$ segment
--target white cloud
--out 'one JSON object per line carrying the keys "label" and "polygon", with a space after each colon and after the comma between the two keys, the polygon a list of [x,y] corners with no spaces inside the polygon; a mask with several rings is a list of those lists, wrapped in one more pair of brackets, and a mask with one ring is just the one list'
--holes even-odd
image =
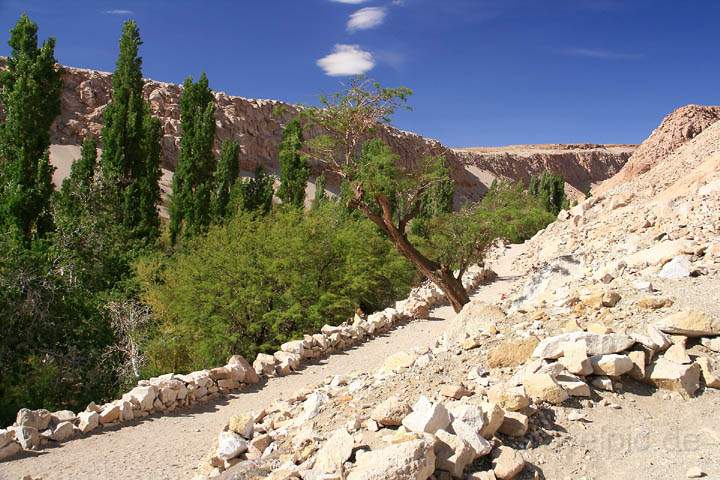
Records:
{"label": "white cloud", "polygon": [[562,55],[586,58],[603,59],[641,59],[643,56],[639,54],[619,52],[602,49],[574,48],[566,48],[559,51]]}
{"label": "white cloud", "polygon": [[376,27],[383,23],[386,16],[386,12],[385,8],[379,7],[366,7],[355,12],[351,15],[347,25],[348,31],[364,30]]}
{"label": "white cloud", "polygon": [[331,0],[337,3],[350,4],[356,5],[359,4],[365,3],[369,0]]}
{"label": "white cloud", "polygon": [[363,50],[357,45],[336,44],[332,53],[318,60],[317,65],[329,76],[344,76],[361,75],[373,69],[375,65],[375,61],[371,53]]}
{"label": "white cloud", "polygon": [[122,9],[115,9],[111,10],[108,10],[103,13],[113,15],[126,16],[133,15],[134,12],[130,10]]}

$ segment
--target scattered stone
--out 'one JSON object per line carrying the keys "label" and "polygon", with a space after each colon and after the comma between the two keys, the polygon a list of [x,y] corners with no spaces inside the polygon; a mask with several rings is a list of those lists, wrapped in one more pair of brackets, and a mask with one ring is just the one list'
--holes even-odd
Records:
{"label": "scattered stone", "polygon": [[580,378],[570,374],[561,374],[555,377],[559,385],[566,391],[568,395],[575,397],[590,397],[591,394],[589,386]]}
{"label": "scattered stone", "polygon": [[523,383],[525,387],[525,390],[529,397],[536,401],[544,401],[553,404],[560,404],[568,399],[568,394],[557,382],[550,374],[539,373],[527,375],[524,379]]}
{"label": "scattered stone", "polygon": [[475,458],[475,450],[463,439],[444,430],[440,430],[435,433],[438,440],[435,445],[434,450],[436,458],[436,468],[443,471],[449,472],[453,478],[463,478],[464,470]]}
{"label": "scattered stone", "polygon": [[88,433],[92,431],[98,427],[100,419],[100,415],[93,411],[83,411],[78,414],[78,421],[79,419],[78,428],[81,433]]}
{"label": "scattered stone", "polygon": [[412,432],[421,433],[429,433],[433,434],[441,429],[446,429],[450,422],[450,416],[446,408],[440,403],[433,404],[425,396],[421,396],[417,402],[413,405],[411,413],[403,419],[402,425]]}
{"label": "scattered stone", "polygon": [[531,336],[526,339],[518,340],[507,340],[489,350],[487,357],[487,365],[491,368],[496,368],[515,367],[521,365],[526,362],[531,355],[538,344],[537,338]]}
{"label": "scattered stone", "polygon": [[603,355],[621,352],[630,348],[635,342],[630,336],[617,333],[601,335],[588,332],[573,332],[563,334],[545,339],[537,346],[532,355],[533,358],[549,359],[556,360],[563,356],[563,349],[566,344],[580,341],[584,341],[587,347],[587,353],[590,355]]}
{"label": "scattered stone", "polygon": [[235,458],[247,451],[248,447],[247,441],[239,435],[230,431],[222,431],[219,435],[216,456],[222,460],[230,460]]}
{"label": "scattered stone", "polygon": [[468,390],[468,389],[461,385],[451,384],[445,384],[441,389],[440,393],[445,397],[454,399],[458,400],[464,397],[472,395],[472,391]]}
{"label": "scattered stone", "polygon": [[354,445],[353,437],[343,428],[336,430],[319,450],[315,461],[314,470],[326,473],[332,473],[341,472],[344,462],[350,458]]}
{"label": "scattered stone", "polygon": [[493,459],[492,463],[495,476],[499,480],[508,480],[512,479],[520,473],[524,468],[525,462],[521,454],[512,448],[505,446],[500,446],[493,450],[492,455]]}
{"label": "scattered stone", "polygon": [[426,480],[432,475],[435,469],[436,459],[432,443],[422,439],[416,439],[396,444],[377,450],[370,451],[358,456],[354,467],[347,476],[347,480]]}
{"label": "scattered stone", "polygon": [[650,381],[659,388],[675,391],[679,393],[686,398],[693,395],[699,388],[700,366],[695,363],[688,365],[681,365],[664,358],[660,358],[648,368]]}
{"label": "scattered stone", "polygon": [[716,337],[718,338],[705,338],[701,339],[701,344],[707,348],[717,353],[720,353],[720,337]]}
{"label": "scattered stone", "polygon": [[116,422],[120,419],[121,411],[121,407],[116,404],[108,404],[102,411],[99,415],[99,420],[101,424],[106,424]]}
{"label": "scattered stone", "polygon": [[603,375],[613,377],[619,377],[622,375],[631,371],[634,365],[631,359],[627,355],[613,354],[606,355],[598,355],[590,358],[594,374],[599,375]]}
{"label": "scattered stone", "polygon": [[705,476],[705,474],[700,468],[696,467],[691,467],[693,468],[688,469],[686,473],[686,477],[689,478],[701,478]]}
{"label": "scattered stone", "polygon": [[405,370],[412,367],[418,356],[412,352],[402,351],[392,355],[385,360],[381,369],[385,373],[397,372]]}
{"label": "scattered stone", "polygon": [[375,407],[371,412],[370,417],[379,424],[385,426],[398,426],[402,424],[403,418],[409,414],[412,410],[407,402],[401,401],[396,397],[394,396],[387,399]]}
{"label": "scattered stone", "polygon": [[640,308],[654,310],[665,308],[672,306],[674,302],[670,299],[665,297],[656,297],[653,296],[649,297],[645,297],[637,301],[637,306]]}
{"label": "scattered stone", "polygon": [[54,441],[59,442],[63,442],[67,440],[73,436],[74,432],[73,422],[65,421],[58,424],[53,430],[50,438]]}
{"label": "scattered stone", "polygon": [[613,291],[609,291],[604,293],[602,297],[602,306],[610,308],[615,307],[621,299],[621,296],[617,292]]}
{"label": "scattered stone", "polygon": [[[498,416],[495,411],[488,408],[488,414],[479,406],[471,404],[456,403],[450,406],[452,415],[451,432],[468,443],[475,450],[475,458],[486,455],[491,451],[492,447],[486,439],[485,435],[491,438],[495,433],[502,422],[502,416],[498,421]],[[503,414],[502,410],[498,408],[500,416]]]}
{"label": "scattered stone", "polygon": [[664,354],[663,358],[679,364],[688,364],[692,361],[686,350],[685,346],[680,343],[673,344]]}
{"label": "scattered stone", "polygon": [[712,317],[708,314],[704,312],[693,310],[679,312],[669,316],[659,322],[656,326],[662,331],[669,334],[678,334],[690,337],[715,336],[720,335],[720,319]]}
{"label": "scattered stone", "polygon": [[228,429],[233,432],[247,439],[251,439],[253,435],[254,427],[254,416],[246,414],[239,414],[231,417],[228,424]]}
{"label": "scattered stone", "polygon": [[651,325],[647,327],[647,331],[650,339],[654,346],[654,349],[661,352],[667,350],[672,344],[670,337],[655,326]]}
{"label": "scattered stone", "polygon": [[522,413],[516,412],[506,412],[501,427],[499,428],[499,432],[512,437],[522,437],[527,433],[528,427],[528,417]]}
{"label": "scattered stone", "polygon": [[689,277],[692,271],[692,266],[687,256],[682,255],[674,258],[663,266],[658,275],[658,277],[666,279],[677,279]]}
{"label": "scattered stone", "polygon": [[716,360],[706,357],[698,357],[696,363],[700,366],[703,378],[707,387],[720,389],[720,363]]}
{"label": "scattered stone", "polygon": [[489,400],[497,404],[507,411],[519,411],[525,409],[529,404],[529,399],[525,393],[525,389],[521,386],[517,386],[511,387],[506,384],[497,384],[489,388],[488,395]]}
{"label": "scattered stone", "polygon": [[628,353],[628,357],[633,363],[633,368],[628,373],[629,376],[634,379],[640,381],[646,379],[646,356],[645,352],[641,351],[632,351]]}
{"label": "scattered stone", "polygon": [[578,341],[576,342],[567,342],[562,348],[564,356],[559,359],[560,364],[564,366],[568,372],[577,375],[587,376],[593,373],[593,367],[587,353],[587,344],[583,341]]}
{"label": "scattered stone", "polygon": [[610,391],[610,392],[614,391],[613,381],[608,377],[604,376],[596,376],[591,381],[592,386],[599,390]]}
{"label": "scattered stone", "polygon": [[21,425],[21,426],[14,427],[15,436],[15,440],[21,445],[23,449],[28,450],[37,448],[40,444],[40,438],[38,430],[34,427]]}

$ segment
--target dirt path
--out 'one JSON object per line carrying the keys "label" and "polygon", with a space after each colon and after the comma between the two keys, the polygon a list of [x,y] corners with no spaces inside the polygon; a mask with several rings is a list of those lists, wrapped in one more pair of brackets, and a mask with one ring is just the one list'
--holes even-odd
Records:
{"label": "dirt path", "polygon": [[[257,387],[222,399],[215,403],[177,412],[171,415],[143,418],[134,425],[105,431],[5,463],[0,463],[0,480],[17,479],[28,474],[45,480],[122,479],[158,480],[163,479],[186,479],[192,477],[194,469],[212,441],[231,416],[243,411],[260,409],[277,399],[287,397],[305,386],[316,384],[329,375],[371,370],[380,366],[386,357],[398,351],[419,347],[431,346],[447,327],[454,316],[452,309],[446,306],[434,309],[429,320],[412,322],[345,352],[333,355],[315,364],[308,365],[299,374],[273,379]],[[499,274],[499,279],[490,285],[481,287],[475,295],[489,302],[499,301],[501,295],[507,292],[513,283],[512,265],[523,246],[513,246],[491,267]]]}

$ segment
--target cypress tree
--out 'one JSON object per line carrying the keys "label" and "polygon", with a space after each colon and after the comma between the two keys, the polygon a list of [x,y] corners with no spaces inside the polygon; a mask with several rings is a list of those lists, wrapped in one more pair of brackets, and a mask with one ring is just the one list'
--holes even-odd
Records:
{"label": "cypress tree", "polygon": [[215,174],[215,192],[213,198],[213,207],[212,209],[216,219],[221,220],[227,216],[232,189],[238,177],[239,171],[239,145],[236,141],[226,140],[221,144],[220,156]]}
{"label": "cypress tree", "polygon": [[309,168],[305,157],[301,154],[301,150],[303,143],[303,138],[302,127],[298,119],[293,119],[284,129],[279,150],[280,180],[280,185],[277,194],[284,204],[293,205],[300,208],[304,205],[306,183],[309,177]]}
{"label": "cypress tree", "polygon": [[215,131],[213,96],[206,76],[204,72],[197,83],[193,83],[192,78],[188,77],[184,82],[182,95],[180,100],[181,124],[180,156],[173,180],[173,192],[170,211],[170,231],[172,243],[176,242],[181,232],[188,236],[205,230],[211,219],[210,203],[215,162],[212,151]]}
{"label": "cypress tree", "polygon": [[259,165],[256,169],[254,178],[248,180],[241,183],[236,187],[239,191],[239,207],[246,211],[256,211],[265,214],[269,213],[272,207],[272,200],[274,192],[273,185],[273,178],[265,173],[263,167]]}
{"label": "cypress tree", "polygon": [[161,128],[158,120],[151,117],[149,106],[143,98],[142,60],[138,53],[142,43],[136,22],[130,20],[124,24],[120,44],[120,50],[112,80],[112,99],[105,109],[102,135],[103,149],[100,165],[103,200],[106,210],[118,224],[123,225],[134,239],[148,240],[158,236],[159,220],[157,206],[160,199],[160,191],[157,183],[160,177],[160,150]]}
{"label": "cypress tree", "polygon": [[0,73],[0,95],[6,120],[0,126],[0,221],[5,224],[5,228],[15,229],[26,242],[43,236],[52,226],[49,205],[50,197],[53,191],[52,174],[54,169],[49,162],[50,126],[60,112],[60,96],[62,82],[54,56],[55,39],[50,38],[38,49],[37,26],[24,13],[10,32],[9,45],[12,49],[7,61],[7,69]]}

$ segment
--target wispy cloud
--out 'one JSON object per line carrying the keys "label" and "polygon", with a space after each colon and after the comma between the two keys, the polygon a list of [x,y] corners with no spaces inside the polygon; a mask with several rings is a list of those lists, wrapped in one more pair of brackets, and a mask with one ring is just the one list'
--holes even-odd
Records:
{"label": "wispy cloud", "polygon": [[332,53],[318,60],[317,65],[329,76],[344,76],[361,75],[373,69],[375,65],[375,60],[373,56],[370,52],[362,50],[359,45],[336,44]]}
{"label": "wispy cloud", "polygon": [[385,8],[381,7],[367,7],[357,11],[350,15],[347,25],[348,30],[351,32],[359,30],[367,30],[381,25],[384,21],[387,13]]}
{"label": "wispy cloud", "polygon": [[565,48],[557,51],[562,55],[585,58],[602,59],[615,59],[619,60],[624,59],[639,59],[644,57],[640,54],[614,51],[603,49],[575,48]]}
{"label": "wispy cloud", "polygon": [[111,9],[113,10],[108,10],[104,11],[105,14],[123,16],[129,16],[134,14],[134,12],[130,10],[124,9]]}

